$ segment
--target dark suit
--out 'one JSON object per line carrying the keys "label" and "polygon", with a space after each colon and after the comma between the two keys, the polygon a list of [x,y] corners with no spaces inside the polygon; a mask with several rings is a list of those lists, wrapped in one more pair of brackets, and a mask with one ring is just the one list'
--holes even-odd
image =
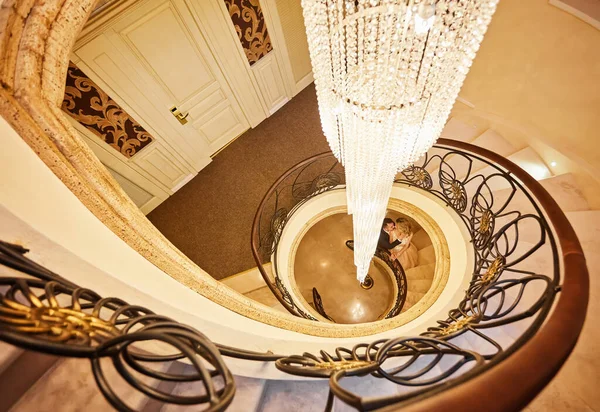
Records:
{"label": "dark suit", "polygon": [[401,244],[401,240],[394,240],[396,241],[390,243],[389,238],[389,234],[387,233],[382,229],[380,233],[380,235],[378,243],[378,247],[388,250],[388,251]]}

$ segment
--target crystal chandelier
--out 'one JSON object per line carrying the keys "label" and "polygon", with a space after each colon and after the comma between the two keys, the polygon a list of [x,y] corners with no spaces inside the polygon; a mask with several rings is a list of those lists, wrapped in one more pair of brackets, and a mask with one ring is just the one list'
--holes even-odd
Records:
{"label": "crystal chandelier", "polygon": [[303,9],[323,131],[334,154],[344,166],[346,175],[348,212],[353,215],[354,257],[358,280],[363,283],[375,251],[395,175],[416,161],[434,144],[440,134],[499,0],[302,0]]}

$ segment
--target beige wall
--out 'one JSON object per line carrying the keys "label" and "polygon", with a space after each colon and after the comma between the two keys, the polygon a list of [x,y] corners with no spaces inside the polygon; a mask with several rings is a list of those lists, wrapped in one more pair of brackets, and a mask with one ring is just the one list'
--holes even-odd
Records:
{"label": "beige wall", "polygon": [[307,41],[301,4],[300,0],[275,0],[277,10],[282,27],[286,45],[288,52],[294,79],[297,83],[312,72],[312,68],[309,54]]}
{"label": "beige wall", "polygon": [[525,139],[538,139],[583,167],[592,174],[600,177],[600,31],[571,15],[549,4],[547,0],[501,0],[482,45],[459,96],[476,106],[475,111],[463,105],[457,104],[453,113],[484,112],[521,131]]}

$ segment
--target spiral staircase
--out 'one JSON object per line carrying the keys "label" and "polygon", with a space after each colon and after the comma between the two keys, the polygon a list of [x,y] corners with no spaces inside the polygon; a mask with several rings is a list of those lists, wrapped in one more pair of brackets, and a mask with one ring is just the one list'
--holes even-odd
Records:
{"label": "spiral staircase", "polygon": [[413,234],[412,242],[418,250],[418,264],[414,267],[405,270],[407,286],[407,292],[403,310],[407,310],[420,300],[430,288],[433,280],[435,267],[435,253],[430,238],[426,235],[425,230],[421,229]]}
{"label": "spiral staircase", "polygon": [[[292,372],[294,361],[278,360],[278,368],[293,373],[273,380],[259,377],[235,376],[236,394],[227,410],[238,411],[315,411],[330,407],[337,411],[386,407],[393,411],[400,402],[409,410],[432,410],[446,401],[449,409],[456,409],[465,398],[456,390],[486,379],[497,379],[503,362],[510,363],[533,344],[529,341],[550,318],[566,315],[562,306],[554,301],[554,296],[562,297],[572,286],[561,288],[573,273],[565,273],[565,278],[554,283],[551,274],[558,270],[558,255],[554,252],[555,242],[562,243],[561,235],[569,232],[557,227],[545,231],[536,217],[535,222],[524,220],[521,230],[508,230],[495,240],[506,244],[505,259],[484,258],[468,288],[484,288],[511,256],[516,256],[512,282],[522,287],[507,287],[494,296],[492,291],[480,310],[489,314],[486,328],[477,329],[475,306],[446,314],[438,312],[438,325],[433,324],[421,334],[421,345],[427,345],[430,339],[445,339],[453,345],[441,351],[437,360],[419,359],[405,370],[403,379],[383,379],[379,376],[358,374],[336,375],[335,397],[331,397],[330,384],[326,379],[308,379],[330,375]],[[0,379],[3,396],[0,407],[17,411],[40,410],[39,405],[58,410],[99,410],[111,407],[96,385],[86,359],[64,358],[27,351],[2,342],[0,353]],[[451,118],[442,136],[478,146],[504,157],[527,172],[541,185],[558,204],[575,230],[584,250],[591,274],[599,265],[600,210],[591,210],[573,175],[554,175],[531,147],[513,145],[492,129],[473,136],[469,126]],[[597,331],[589,321],[584,327],[577,346],[558,375],[525,410],[532,411],[563,410],[600,410],[600,400],[594,388],[600,377],[600,366],[594,345],[598,337]],[[431,150],[443,158],[443,163],[424,163],[418,171],[420,178],[406,172],[398,177],[398,185],[425,186],[422,172],[427,171],[430,176],[442,176],[440,168],[453,171],[452,181],[462,181],[469,197],[463,200],[471,207],[480,184],[466,178],[477,174],[489,177],[498,172],[478,155],[465,164],[462,153],[449,151],[463,146],[446,140],[441,148]],[[272,263],[258,261],[259,267],[227,279],[223,282],[248,297],[283,312],[290,311],[289,302],[274,293]],[[405,271],[407,290],[402,311],[407,311],[426,295],[432,284],[435,258],[431,241],[423,230],[414,234],[413,241],[419,252],[419,265]],[[506,203],[526,216],[534,215],[540,190],[532,190],[525,178],[519,178],[529,190],[517,191],[501,179],[489,179],[486,186],[496,205]],[[133,409],[148,411],[176,411],[184,408],[145,396],[126,382],[117,371],[107,368],[107,377],[120,398]],[[140,381],[161,392],[173,397],[199,396],[198,383],[152,379],[147,376],[139,376]],[[192,376],[196,369],[185,362],[161,362],[159,372],[176,376]],[[446,349],[475,363],[474,367],[455,376],[452,362],[441,355]],[[522,370],[524,380],[543,374],[548,381],[556,371],[556,363],[547,370]],[[498,212],[493,223],[497,229],[514,221],[515,215]],[[590,313],[597,309],[598,287],[592,278]],[[482,228],[485,213],[471,212],[473,227]],[[481,233],[494,233],[489,231],[471,231],[475,246]],[[548,280],[537,284],[538,274],[548,274]],[[555,217],[556,211],[546,210],[541,216]],[[416,379],[424,392],[414,392]],[[539,239],[540,226],[545,237],[543,246]],[[487,400],[481,404],[488,404],[490,410],[498,409]],[[515,315],[511,321],[504,323],[503,317]],[[388,397],[392,402],[380,402],[381,397]],[[554,360],[549,351],[549,365]],[[450,195],[452,201],[463,201]],[[11,379],[20,372],[20,379]],[[222,381],[217,387],[224,388]]]}

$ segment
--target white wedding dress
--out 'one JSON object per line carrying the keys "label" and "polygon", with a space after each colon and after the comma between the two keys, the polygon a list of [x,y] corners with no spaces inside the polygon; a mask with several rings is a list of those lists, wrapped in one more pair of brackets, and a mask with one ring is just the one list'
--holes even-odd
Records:
{"label": "white wedding dress", "polygon": [[408,235],[401,233],[396,229],[390,232],[390,242],[397,240],[401,240],[401,244],[393,248],[390,252],[392,259],[397,259],[405,271],[418,265],[418,252],[416,246],[411,243],[412,235]]}

